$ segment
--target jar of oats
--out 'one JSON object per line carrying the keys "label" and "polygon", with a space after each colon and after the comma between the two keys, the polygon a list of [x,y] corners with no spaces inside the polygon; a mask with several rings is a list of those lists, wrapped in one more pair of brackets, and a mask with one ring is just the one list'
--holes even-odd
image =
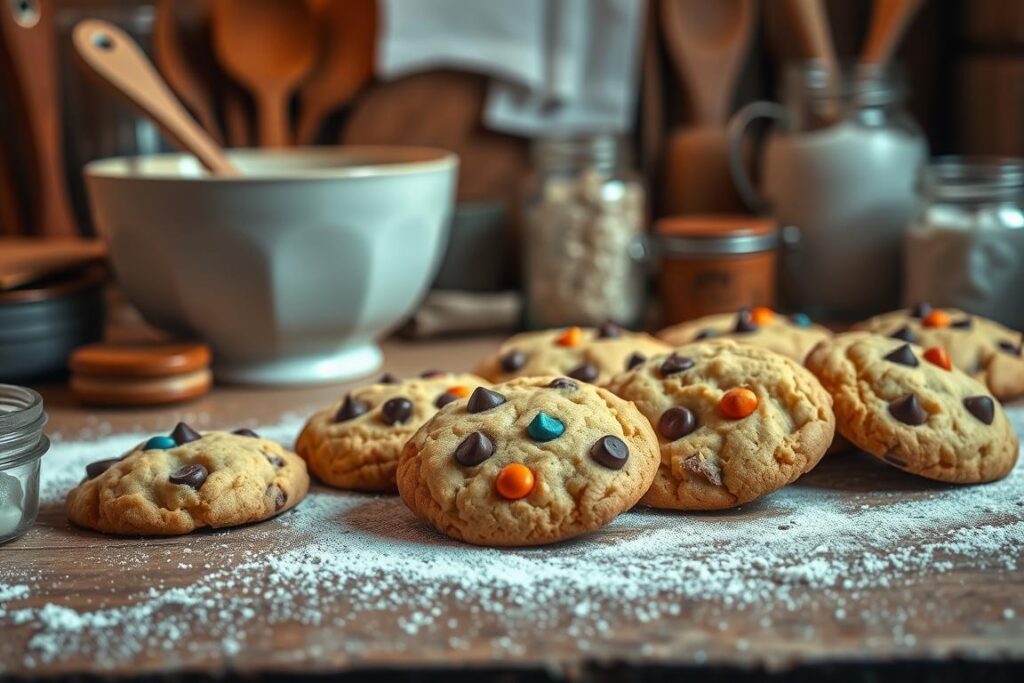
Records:
{"label": "jar of oats", "polygon": [[632,169],[627,146],[621,137],[607,134],[537,139],[532,150],[534,168],[525,192],[522,233],[526,326],[533,329],[571,325],[597,325],[608,320],[627,327],[638,327],[644,312],[646,246],[645,235],[645,191],[638,174]]}

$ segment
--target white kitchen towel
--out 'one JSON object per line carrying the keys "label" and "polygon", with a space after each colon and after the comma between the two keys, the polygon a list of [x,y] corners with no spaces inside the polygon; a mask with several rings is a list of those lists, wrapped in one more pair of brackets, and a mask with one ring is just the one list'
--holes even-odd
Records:
{"label": "white kitchen towel", "polygon": [[492,129],[525,136],[598,130],[621,132],[629,131],[634,115],[645,4],[644,0],[517,0],[511,3],[494,0],[384,0],[384,20],[378,56],[378,73],[386,80],[433,68],[456,68],[492,76],[484,117],[485,124]]}

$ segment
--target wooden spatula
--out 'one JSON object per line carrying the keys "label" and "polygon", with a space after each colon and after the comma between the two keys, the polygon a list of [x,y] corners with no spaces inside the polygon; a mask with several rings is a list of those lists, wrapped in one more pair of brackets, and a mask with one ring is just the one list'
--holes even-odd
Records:
{"label": "wooden spatula", "polygon": [[923,3],[923,0],[875,0],[873,14],[868,36],[860,58],[861,63],[883,65],[889,62],[907,27]]}
{"label": "wooden spatula", "polygon": [[0,291],[10,289],[41,280],[60,273],[81,269],[104,260],[106,253],[104,245],[98,240],[67,238],[46,239],[18,238],[0,238]]}
{"label": "wooden spatula", "polygon": [[60,116],[61,106],[57,80],[54,17],[56,0],[19,0],[0,3],[0,50],[4,51],[16,84],[28,145],[36,172],[30,185],[35,199],[31,218],[37,232],[48,235],[71,235],[76,233],[77,225],[71,207],[65,180]]}

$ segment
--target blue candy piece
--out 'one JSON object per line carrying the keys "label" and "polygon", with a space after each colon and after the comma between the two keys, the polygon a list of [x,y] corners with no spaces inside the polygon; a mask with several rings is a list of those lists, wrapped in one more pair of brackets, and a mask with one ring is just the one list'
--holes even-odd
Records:
{"label": "blue candy piece", "polygon": [[176,441],[172,438],[168,436],[154,436],[145,443],[144,450],[165,449],[175,448],[177,445]]}
{"label": "blue candy piece", "polygon": [[791,315],[790,318],[793,324],[799,327],[809,327],[811,324],[811,319],[807,314],[798,312]]}
{"label": "blue candy piece", "polygon": [[559,420],[543,412],[539,412],[531,422],[528,427],[528,433],[531,439],[540,442],[547,442],[559,437],[565,432],[565,425]]}

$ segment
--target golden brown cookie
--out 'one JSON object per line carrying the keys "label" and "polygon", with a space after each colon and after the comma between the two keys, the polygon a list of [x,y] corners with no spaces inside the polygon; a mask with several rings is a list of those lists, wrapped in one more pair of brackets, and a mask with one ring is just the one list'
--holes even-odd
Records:
{"label": "golden brown cookie", "polygon": [[166,535],[186,534],[202,527],[227,527],[265,520],[295,506],[308,492],[309,480],[303,460],[271,440],[260,438],[250,430],[199,433],[180,423],[169,436],[153,437],[120,458],[93,463],[86,468],[87,478],[67,494],[66,508],[69,519],[77,525],[113,534]]}
{"label": "golden brown cookie", "polygon": [[425,376],[400,381],[386,374],[379,382],[356,389],[343,399],[313,415],[302,430],[296,444],[296,452],[307,461],[310,471],[324,483],[343,489],[392,492],[396,490],[395,471],[401,450],[410,436],[446,402],[469,396],[473,389],[487,383],[476,375],[429,372]]}
{"label": "golden brown cookie", "polygon": [[634,403],[652,424],[658,435],[661,452],[659,474],[641,503],[655,507],[691,510],[723,509],[740,505],[785,486],[815,467],[833,440],[834,422],[830,397],[811,373],[790,358],[759,347],[739,344],[731,340],[709,340],[679,347],[672,354],[659,356],[613,378],[607,387],[619,396]]}
{"label": "golden brown cookie", "polygon": [[912,308],[879,315],[855,325],[854,329],[863,330],[917,344],[924,348],[941,347],[949,356],[956,367],[986,385],[995,397],[1004,402],[1024,395],[1024,354],[1022,350],[1022,333],[1005,327],[994,321],[951,308],[933,308],[927,304],[918,304]]}
{"label": "golden brown cookie", "polygon": [[561,328],[518,334],[506,340],[496,353],[486,359],[477,370],[477,374],[493,382],[507,381],[516,377],[560,375],[599,385],[604,383],[613,375],[649,357],[670,350],[667,345],[646,334],[627,331],[609,322],[597,328]]}
{"label": "golden brown cookie", "polygon": [[952,483],[980,483],[1002,478],[1014,467],[1018,453],[1018,444],[1010,423],[999,404],[983,385],[952,366],[946,354],[926,350],[905,341],[863,332],[851,332],[837,336],[817,347],[809,356],[806,364],[833,396],[838,429],[853,444],[893,466],[924,477]]}
{"label": "golden brown cookie", "polygon": [[445,406],[410,439],[402,453],[397,475],[399,492],[409,509],[447,535],[479,545],[520,546],[550,543],[598,529],[635,504],[653,481],[658,461],[657,440],[648,422],[631,404],[596,386],[562,377],[521,378],[488,389],[480,388],[469,398]]}
{"label": "golden brown cookie", "polygon": [[749,311],[745,310],[735,314],[717,314],[681,323],[661,330],[657,336],[674,347],[709,338],[729,338],[739,342],[768,349],[802,363],[807,354],[819,342],[832,335],[826,328],[812,323],[805,314],[782,315],[762,306]]}

